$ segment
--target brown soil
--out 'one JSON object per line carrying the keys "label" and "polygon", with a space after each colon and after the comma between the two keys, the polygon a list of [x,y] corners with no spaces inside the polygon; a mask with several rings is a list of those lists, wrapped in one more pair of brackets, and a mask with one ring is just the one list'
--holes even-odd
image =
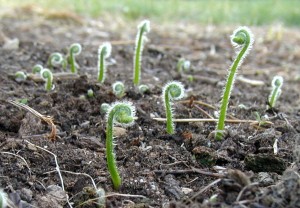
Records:
{"label": "brown soil", "polygon": [[[150,91],[142,96],[132,85],[132,59],[136,29],[135,25],[125,26],[122,20],[113,24],[107,21],[86,20],[71,14],[46,14],[42,16],[28,8],[4,15],[1,20],[0,77],[1,92],[0,113],[0,186],[8,193],[13,207],[68,207],[66,193],[73,207],[96,207],[96,194],[91,180],[87,174],[95,181],[97,187],[106,190],[106,207],[300,207],[299,153],[300,113],[299,85],[300,47],[300,34],[298,29],[288,29],[272,32],[269,27],[251,28],[257,38],[253,48],[240,70],[239,75],[249,79],[261,81],[259,85],[238,79],[232,92],[229,109],[229,114],[235,118],[246,120],[255,120],[255,112],[268,117],[272,125],[259,126],[247,123],[227,124],[228,135],[221,141],[216,141],[209,135],[215,128],[215,123],[211,122],[176,123],[176,135],[167,135],[164,122],[154,121],[152,117],[166,117],[160,96],[162,87],[168,80],[178,80],[183,82],[187,91],[185,99],[188,102],[177,102],[174,106],[177,118],[208,118],[201,110],[213,116],[218,107],[227,69],[235,56],[234,51],[230,44],[229,37],[235,27],[191,26],[184,27],[180,24],[173,26],[154,24],[148,37],[149,41],[144,49],[142,67],[142,83],[149,85]],[[125,130],[118,128],[120,135],[115,138],[115,150],[117,163],[123,180],[121,190],[113,190],[111,180],[107,170],[105,152],[105,116],[100,113],[100,105],[105,102],[109,104],[118,100],[112,93],[111,84],[118,80],[125,82],[127,90],[125,99],[133,102],[137,109],[137,119],[134,125]],[[79,76],[69,79],[55,79],[55,89],[47,93],[42,82],[30,79],[20,82],[15,81],[12,75],[20,70],[30,73],[32,66],[38,63],[45,66],[49,55],[53,52],[65,53],[66,48],[75,41],[83,44],[83,50],[77,61],[80,67]],[[105,41],[112,41],[113,47],[107,78],[103,85],[96,82],[97,47]],[[53,142],[46,138],[51,130],[48,125],[29,112],[18,108],[6,101],[28,99],[27,105],[44,115],[53,117],[57,130],[57,139]],[[266,110],[271,80],[274,75],[284,76],[284,86],[275,110]],[[177,61],[181,56],[191,61],[192,67],[190,71],[180,75],[176,70]],[[39,147],[46,149],[56,155],[64,183],[64,192],[56,168],[54,156]],[[8,50],[9,41],[16,37],[20,43]],[[95,95],[92,99],[86,97],[87,89],[93,89]],[[278,139],[278,154],[274,155],[273,144]],[[194,75],[194,81],[190,82],[187,75]],[[196,101],[210,104],[215,110]],[[55,68],[54,73],[63,71],[59,68]]]}

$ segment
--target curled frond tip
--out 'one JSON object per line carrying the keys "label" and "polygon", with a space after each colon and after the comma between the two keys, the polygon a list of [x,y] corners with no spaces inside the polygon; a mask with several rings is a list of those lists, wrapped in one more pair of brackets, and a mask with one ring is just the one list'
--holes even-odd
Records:
{"label": "curled frond tip", "polygon": [[112,47],[110,43],[108,42],[103,43],[99,48],[98,53],[100,56],[100,53],[104,53],[104,58],[107,58],[111,55],[111,51]]}
{"label": "curled frond tip", "polygon": [[81,53],[82,47],[79,43],[75,43],[70,46],[70,51],[75,55],[79,55]]}
{"label": "curled frond tip", "polygon": [[283,77],[281,76],[274,76],[274,78],[272,80],[272,87],[275,87],[273,88],[277,87],[281,87],[283,84]]}
{"label": "curled frond tip", "polygon": [[164,86],[163,91],[163,95],[166,95],[164,94],[169,93],[170,97],[170,100],[181,100],[179,99],[183,98],[184,94],[184,86],[181,82],[177,81],[172,81],[170,82],[169,82]]}
{"label": "curled frond tip", "polygon": [[142,31],[146,33],[150,32],[150,21],[148,20],[144,20],[138,25],[138,29],[140,30],[144,30]]}
{"label": "curled frond tip", "polygon": [[231,36],[231,41],[232,45],[236,47],[247,44],[247,45],[251,47],[253,44],[254,40],[254,36],[252,32],[249,28],[245,26],[241,26],[236,29]]}
{"label": "curled frond tip", "polygon": [[113,122],[122,126],[128,126],[133,125],[134,121],[134,118],[136,114],[136,109],[134,105],[131,102],[127,101],[123,101],[121,102],[116,102],[110,105],[107,111],[106,118],[108,121],[108,117],[111,116],[112,111],[114,111],[113,114],[114,118]]}

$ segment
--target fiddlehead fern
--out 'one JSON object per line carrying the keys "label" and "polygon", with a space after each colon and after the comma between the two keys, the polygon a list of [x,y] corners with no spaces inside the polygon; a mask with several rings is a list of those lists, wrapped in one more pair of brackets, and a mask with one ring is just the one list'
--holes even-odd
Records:
{"label": "fiddlehead fern", "polygon": [[58,67],[56,66],[62,65],[63,67],[64,63],[64,59],[62,55],[62,54],[56,52],[54,53],[53,53],[49,56],[48,61],[48,67],[51,69],[53,69],[53,67]]}
{"label": "fiddlehead fern", "polygon": [[163,89],[162,97],[166,112],[167,126],[167,133],[172,134],[174,133],[173,112],[173,110],[171,105],[172,103],[172,101],[181,99],[184,95],[184,87],[182,83],[177,81],[173,81],[166,84]]}
{"label": "fiddlehead fern", "polygon": [[125,94],[125,87],[123,83],[124,82],[118,81],[116,81],[116,82],[112,84],[113,94],[118,98],[122,98]]}
{"label": "fiddlehead fern", "polygon": [[51,71],[49,69],[45,68],[39,73],[41,73],[41,77],[45,80],[45,88],[47,91],[51,91],[54,88],[53,83],[53,75]]}
{"label": "fiddlehead fern", "polygon": [[238,27],[233,33],[231,37],[231,42],[234,47],[238,49],[238,52],[236,57],[229,71],[225,88],[223,92],[218,122],[217,125],[215,137],[217,140],[221,140],[223,137],[223,133],[225,125],[225,122],[228,105],[229,100],[232,88],[233,88],[235,78],[237,70],[241,65],[244,59],[248,54],[252,47],[254,40],[253,34],[252,33],[249,28],[245,27]]}
{"label": "fiddlehead fern", "polygon": [[146,39],[146,35],[149,31],[150,33],[150,21],[146,20],[143,20],[138,26],[138,32],[136,38],[135,46],[134,59],[134,69],[133,82],[136,87],[138,85],[140,81],[141,68],[142,50],[143,52],[144,43]]}
{"label": "fiddlehead fern", "polygon": [[105,81],[106,75],[106,66],[105,59],[109,57],[111,53],[111,44],[109,42],[105,42],[107,43],[103,43],[99,48],[98,53],[98,81],[102,83]]}
{"label": "fiddlehead fern", "polygon": [[36,64],[32,69],[32,73],[34,74],[39,73],[43,70],[43,66],[39,64]]}
{"label": "fiddlehead fern", "polygon": [[283,77],[279,76],[274,76],[272,82],[272,90],[269,96],[268,101],[268,105],[269,103],[270,108],[274,108],[274,107],[276,103],[276,102],[281,94],[281,88],[283,84]]}
{"label": "fiddlehead fern", "polygon": [[121,184],[121,178],[118,171],[116,163],[113,145],[113,127],[115,123],[124,127],[128,126],[133,125],[136,112],[135,108],[132,104],[132,103],[124,101],[125,102],[117,102],[111,105],[108,110],[106,116],[107,120],[106,133],[106,154],[108,169],[110,173],[114,187],[115,189],[119,189],[119,188]]}
{"label": "fiddlehead fern", "polygon": [[81,45],[79,43],[75,43],[71,45],[69,49],[69,60],[72,74],[73,73],[77,73],[77,70],[75,56],[76,56],[80,54],[82,49]]}

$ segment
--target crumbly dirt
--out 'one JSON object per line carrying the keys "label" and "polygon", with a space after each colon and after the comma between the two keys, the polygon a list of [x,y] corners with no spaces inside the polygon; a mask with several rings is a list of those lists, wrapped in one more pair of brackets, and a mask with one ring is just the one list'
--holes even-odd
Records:
{"label": "crumbly dirt", "polygon": [[[226,123],[227,133],[225,140],[215,141],[211,135],[215,128],[215,122],[204,122],[176,123],[176,132],[173,136],[166,133],[164,122],[154,120],[153,117],[166,117],[161,98],[162,87],[169,80],[179,80],[185,85],[186,95],[182,102],[178,101],[174,104],[175,118],[204,118],[215,117],[218,108],[227,70],[235,56],[229,37],[236,26],[221,27],[181,24],[175,25],[153,24],[143,54],[141,83],[149,85],[150,91],[142,95],[132,86],[132,69],[134,42],[136,30],[136,25],[117,18],[116,22],[86,19],[67,13],[43,13],[36,8],[26,7],[2,14],[0,41],[0,85],[1,93],[0,108],[0,187],[9,195],[11,207],[69,207],[68,201],[74,207],[96,207],[97,197],[91,178],[97,186],[105,191],[105,207],[291,207],[300,207],[299,151],[300,139],[300,100],[299,96],[300,72],[300,29],[268,27],[251,27],[256,38],[253,48],[241,67],[232,94],[228,111],[230,118],[234,120],[256,120],[256,113],[271,123]],[[100,105],[105,102],[112,103],[118,100],[112,92],[111,84],[118,80],[123,81],[126,86],[125,100],[131,101],[137,108],[137,118],[134,125],[126,129],[118,128],[115,140],[115,151],[117,163],[123,182],[120,190],[114,190],[107,168],[105,153],[105,115],[100,112]],[[79,75],[60,79],[55,76],[55,89],[49,93],[44,90],[44,84],[38,79],[29,79],[17,82],[14,78],[14,72],[21,71],[31,74],[31,68],[38,63],[46,66],[49,55],[54,52],[66,53],[66,48],[75,41],[83,45],[82,53],[78,57]],[[96,81],[97,51],[100,44],[111,40],[113,47],[105,83],[101,84]],[[57,138],[53,143],[47,137],[51,130],[47,124],[26,110],[18,108],[7,101],[27,99],[27,105],[45,116],[53,117],[57,130]],[[267,110],[267,100],[271,87],[271,80],[276,74],[284,77],[282,92],[275,109]],[[176,69],[177,62],[181,56],[191,61],[191,70],[179,74]],[[63,189],[56,167],[54,153],[56,156],[64,184]],[[88,89],[94,90],[94,97],[88,98],[86,94]],[[59,67],[55,67],[53,73],[65,72]],[[274,154],[274,142],[278,143],[278,153]],[[195,79],[189,80],[190,74]]]}

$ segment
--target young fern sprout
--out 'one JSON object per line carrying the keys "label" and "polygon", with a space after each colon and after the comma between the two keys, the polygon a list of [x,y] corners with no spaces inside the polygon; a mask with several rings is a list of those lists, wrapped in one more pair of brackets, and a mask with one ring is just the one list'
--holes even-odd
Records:
{"label": "young fern sprout", "polygon": [[163,87],[162,97],[166,112],[167,126],[167,133],[170,134],[174,134],[175,130],[174,132],[173,114],[173,110],[171,105],[172,103],[172,101],[179,100],[184,97],[184,87],[182,83],[177,81],[172,81],[168,83]]}
{"label": "young fern sprout", "polygon": [[53,82],[53,75],[51,71],[49,69],[45,68],[40,72],[42,79],[46,80],[45,81],[45,89],[48,91],[52,91],[50,90],[54,89]]}
{"label": "young fern sprout", "polygon": [[77,73],[77,70],[75,56],[76,56],[80,54],[82,49],[81,45],[79,43],[75,43],[71,45],[69,49],[69,61],[71,69],[72,74],[73,73]]}
{"label": "young fern sprout", "polygon": [[139,85],[138,88],[139,92],[142,94],[143,94],[149,91],[149,87],[147,85],[141,84],[143,85]]}
{"label": "young fern sprout", "polygon": [[215,139],[220,140],[223,138],[223,135],[227,110],[230,96],[232,88],[233,88],[234,82],[236,75],[237,70],[241,65],[244,59],[248,54],[252,47],[254,41],[254,37],[252,33],[248,27],[238,27],[233,33],[231,37],[231,42],[234,48],[238,49],[237,55],[229,71],[226,84],[223,93],[220,110],[219,117],[217,124],[216,130]]}
{"label": "young fern sprout", "polygon": [[143,20],[138,26],[138,32],[136,38],[135,46],[134,59],[134,73],[133,82],[135,86],[139,85],[141,73],[141,69],[142,53],[145,41],[146,41],[146,35],[149,31],[150,33],[150,21],[148,20]]}
{"label": "young fern sprout", "polygon": [[88,89],[87,92],[87,97],[90,98],[94,97],[94,91],[92,89]]}
{"label": "young fern sprout", "polygon": [[0,190],[0,208],[6,208],[7,206],[7,195],[1,188]]}
{"label": "young fern sprout", "polygon": [[15,73],[15,79],[18,83],[19,82],[23,81],[27,79],[27,77],[26,73],[22,71],[19,71]]}
{"label": "young fern sprout", "polygon": [[48,67],[51,69],[53,69],[53,67],[59,67],[57,66],[62,65],[63,67],[64,63],[64,59],[62,55],[63,54],[61,54],[57,52],[53,53],[49,56],[47,63],[48,63]]}
{"label": "young fern sprout", "polygon": [[102,83],[105,81],[106,75],[106,65],[105,59],[107,59],[111,54],[111,48],[112,48],[110,43],[109,42],[105,42],[99,47],[98,54],[98,81]]}
{"label": "young fern sprout", "polygon": [[112,84],[113,94],[118,98],[122,98],[125,94],[125,87],[123,83],[124,82],[118,81]]}
{"label": "young fern sprout", "polygon": [[121,185],[121,178],[118,171],[114,152],[113,135],[113,130],[114,124],[117,124],[122,126],[125,127],[133,125],[136,113],[136,109],[135,108],[132,104],[131,102],[124,101],[122,102],[117,102],[112,104],[109,108],[106,115],[107,120],[106,133],[106,154],[108,169],[115,189],[118,190]]}
{"label": "young fern sprout", "polygon": [[43,66],[39,64],[36,64],[32,69],[32,73],[34,74],[38,74],[36,73],[41,74],[39,73],[43,70]]}
{"label": "young fern sprout", "polygon": [[189,70],[190,66],[190,61],[183,58],[180,58],[177,63],[177,71],[180,73],[182,73],[182,71],[186,71],[185,72]]}
{"label": "young fern sprout", "polygon": [[107,103],[102,103],[100,107],[100,112],[104,114],[104,113],[108,113],[107,112],[110,107],[111,106]]}
{"label": "young fern sprout", "polygon": [[272,90],[270,94],[268,99],[268,103],[270,108],[274,108],[274,107],[276,103],[276,102],[281,94],[281,88],[283,84],[283,77],[279,76],[274,76],[272,82]]}

